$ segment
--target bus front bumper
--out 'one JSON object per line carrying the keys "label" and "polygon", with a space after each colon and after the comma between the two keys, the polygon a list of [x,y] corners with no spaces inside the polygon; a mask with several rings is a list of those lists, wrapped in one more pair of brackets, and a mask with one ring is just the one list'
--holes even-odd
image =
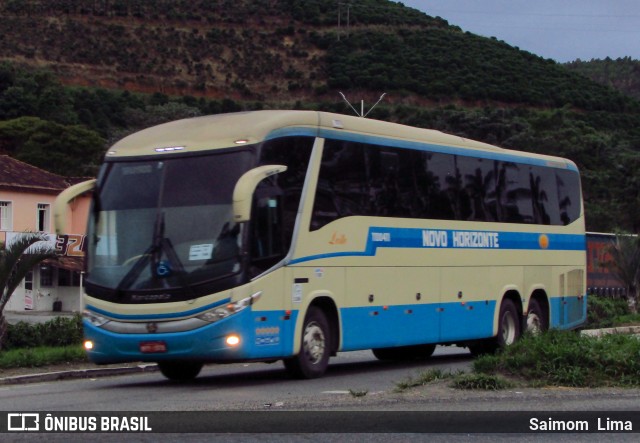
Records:
{"label": "bus front bumper", "polygon": [[[266,312],[254,312],[250,308],[229,317],[195,329],[177,332],[124,333],[111,331],[104,327],[96,326],[85,318],[83,322],[84,327],[85,347],[89,359],[94,363],[103,364],[142,361],[149,362],[184,360],[195,360],[209,362],[224,362],[248,360],[281,358],[292,354],[292,331],[282,325],[280,313],[276,311]],[[144,325],[151,331],[157,327],[158,323],[149,322]]]}

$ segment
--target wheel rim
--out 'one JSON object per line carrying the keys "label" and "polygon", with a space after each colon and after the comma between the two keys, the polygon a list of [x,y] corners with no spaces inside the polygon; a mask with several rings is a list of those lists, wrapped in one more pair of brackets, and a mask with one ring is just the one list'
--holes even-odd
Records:
{"label": "wheel rim", "polygon": [[516,338],[516,322],[514,318],[509,311],[503,314],[501,325],[502,323],[502,337],[504,345],[510,345],[514,343]]}
{"label": "wheel rim", "polygon": [[304,332],[303,345],[304,351],[310,363],[315,364],[319,363],[323,358],[325,351],[325,336],[321,327],[316,322],[312,322],[307,325]]}
{"label": "wheel rim", "polygon": [[534,312],[530,312],[527,317],[527,331],[530,333],[535,334],[539,334],[542,330],[540,317],[535,313]]}

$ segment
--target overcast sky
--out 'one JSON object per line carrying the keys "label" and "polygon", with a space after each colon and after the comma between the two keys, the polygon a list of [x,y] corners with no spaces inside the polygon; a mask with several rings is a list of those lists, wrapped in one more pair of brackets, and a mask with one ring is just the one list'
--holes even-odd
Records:
{"label": "overcast sky", "polygon": [[576,59],[587,60],[594,58],[602,59],[607,57],[616,58],[628,56],[640,60],[640,0],[400,0],[406,5],[423,11],[431,16],[439,16],[447,20],[449,24],[458,26],[464,30],[487,37],[495,37],[511,45],[546,58],[550,58],[560,62],[572,61]]}

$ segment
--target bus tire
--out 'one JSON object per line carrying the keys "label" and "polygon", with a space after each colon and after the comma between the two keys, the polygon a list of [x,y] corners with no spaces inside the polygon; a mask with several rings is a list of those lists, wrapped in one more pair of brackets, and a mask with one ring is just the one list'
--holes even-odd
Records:
{"label": "bus tire", "polygon": [[535,299],[531,299],[529,303],[528,313],[526,319],[526,332],[532,334],[536,335],[547,330],[548,328],[548,319],[546,313],[539,302]]}
{"label": "bus tire", "polygon": [[477,341],[469,346],[470,351],[473,356],[479,356],[487,354],[493,354],[499,349],[509,346],[520,338],[522,325],[521,318],[515,304],[512,300],[505,298],[501,304],[498,322],[498,335],[490,339]]}
{"label": "bus tire", "polygon": [[300,351],[298,355],[284,360],[284,364],[287,371],[292,377],[300,379],[309,379],[321,377],[326,371],[328,364],[331,351],[330,344],[329,326],[325,313],[318,307],[312,305],[307,312],[303,326]]}
{"label": "bus tire", "polygon": [[421,360],[429,358],[435,350],[436,345],[432,344],[428,344],[424,345],[406,346],[401,347],[383,348],[372,349],[373,354],[377,359],[385,361],[400,361]]}
{"label": "bus tire", "polygon": [[517,341],[521,334],[521,318],[513,301],[506,298],[501,303],[498,326],[498,335],[496,338],[496,343],[498,348],[503,348],[511,345]]}
{"label": "bus tire", "polygon": [[175,381],[187,381],[195,379],[200,372],[203,366],[203,362],[185,361],[167,361],[163,362],[158,362],[158,366],[160,371],[167,379]]}

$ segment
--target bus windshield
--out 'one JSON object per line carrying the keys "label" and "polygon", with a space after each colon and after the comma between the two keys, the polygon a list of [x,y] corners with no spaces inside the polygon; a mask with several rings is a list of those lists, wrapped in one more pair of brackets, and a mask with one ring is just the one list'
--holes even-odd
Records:
{"label": "bus windshield", "polygon": [[[101,288],[112,296],[129,295],[130,302],[153,302],[192,298],[201,294],[187,294],[199,286],[241,274],[242,227],[233,221],[232,198],[234,187],[241,175],[252,167],[254,155],[249,150],[236,150],[204,156],[159,159],[140,161],[115,162],[107,164],[98,185],[89,226],[87,285]],[[182,294],[171,296],[172,290],[180,290]],[[158,299],[160,292],[164,298]]]}

